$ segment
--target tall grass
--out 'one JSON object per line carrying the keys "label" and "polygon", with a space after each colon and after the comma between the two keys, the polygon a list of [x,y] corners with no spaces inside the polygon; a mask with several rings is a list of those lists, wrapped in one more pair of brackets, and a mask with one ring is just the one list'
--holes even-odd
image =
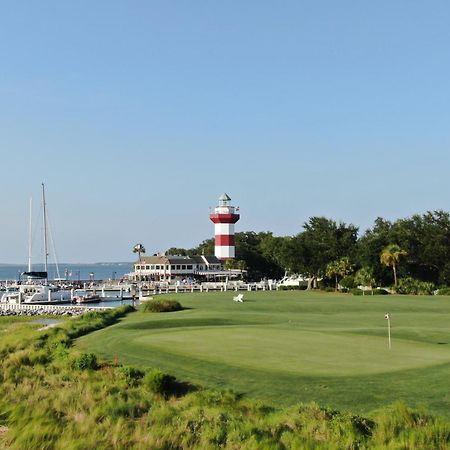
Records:
{"label": "tall grass", "polygon": [[39,332],[27,325],[17,326],[0,340],[0,353],[2,357],[0,376],[0,425],[6,425],[9,430],[0,440],[0,444],[10,449],[191,449],[225,448],[230,449],[418,449],[447,449],[450,442],[450,423],[423,410],[412,410],[402,403],[397,403],[376,412],[369,418],[324,408],[314,403],[281,409],[243,398],[230,391],[212,391],[200,390],[180,396],[174,378],[155,369],[144,370],[112,363],[99,363],[94,355],[76,353],[71,346],[72,340],[76,337],[115,322],[131,310],[124,308],[104,313],[89,314],[69,321],[61,327]]}

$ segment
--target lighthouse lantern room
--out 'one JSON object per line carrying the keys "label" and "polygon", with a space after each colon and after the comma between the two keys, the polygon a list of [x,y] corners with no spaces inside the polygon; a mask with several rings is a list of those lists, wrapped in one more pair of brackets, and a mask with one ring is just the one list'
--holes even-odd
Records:
{"label": "lighthouse lantern room", "polygon": [[235,238],[234,225],[240,218],[239,214],[236,214],[237,208],[236,208],[230,204],[231,198],[225,193],[219,197],[219,205],[214,209],[214,213],[210,214],[210,219],[215,225],[215,256],[219,259],[223,260],[235,258]]}

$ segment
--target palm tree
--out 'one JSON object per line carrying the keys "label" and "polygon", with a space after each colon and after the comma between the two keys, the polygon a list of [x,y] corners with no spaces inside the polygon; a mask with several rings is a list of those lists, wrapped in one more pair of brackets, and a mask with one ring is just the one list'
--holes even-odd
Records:
{"label": "palm tree", "polygon": [[347,257],[343,257],[338,261],[339,267],[339,274],[342,278],[352,273],[354,268],[350,261],[351,260]]}
{"label": "palm tree", "polygon": [[396,244],[391,244],[384,248],[380,255],[380,262],[388,267],[392,266],[394,278],[394,285],[397,286],[397,272],[396,270],[402,256],[406,256],[407,252],[401,248]]}
{"label": "palm tree", "polygon": [[335,278],[335,289],[337,292],[338,288],[338,276],[340,273],[340,260],[336,260],[329,263],[328,264],[326,268],[326,276],[329,278]]}
{"label": "palm tree", "polygon": [[141,254],[145,254],[146,251],[144,245],[140,243],[136,244],[132,249],[133,253],[138,253],[139,263],[141,259]]}
{"label": "palm tree", "polygon": [[339,260],[336,260],[329,263],[326,268],[326,276],[330,278],[335,277],[335,290],[338,291],[338,275],[342,278],[350,274],[353,270],[353,266],[350,261],[348,257],[343,257]]}
{"label": "palm tree", "polygon": [[[373,275],[372,269],[367,267],[363,267],[356,273],[355,277],[355,281],[356,285],[369,286],[373,296],[373,285],[375,282]],[[363,295],[365,295],[365,291],[363,289]]]}

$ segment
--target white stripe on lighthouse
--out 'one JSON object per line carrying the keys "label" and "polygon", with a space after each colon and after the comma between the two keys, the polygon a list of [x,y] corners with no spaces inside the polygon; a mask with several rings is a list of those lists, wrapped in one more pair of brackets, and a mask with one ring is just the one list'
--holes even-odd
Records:
{"label": "white stripe on lighthouse", "polygon": [[234,224],[222,223],[216,223],[215,225],[214,223],[215,229],[215,235],[233,235],[234,233]]}
{"label": "white stripe on lighthouse", "polygon": [[227,246],[215,246],[215,256],[220,259],[233,258],[235,257],[235,247]]}

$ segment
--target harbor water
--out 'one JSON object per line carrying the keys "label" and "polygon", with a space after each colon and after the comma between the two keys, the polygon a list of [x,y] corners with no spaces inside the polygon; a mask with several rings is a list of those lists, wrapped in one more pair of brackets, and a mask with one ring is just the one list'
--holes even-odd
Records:
{"label": "harbor water", "polygon": [[[49,264],[48,269],[49,279],[62,278],[73,281],[84,280],[98,281],[101,280],[119,280],[132,271],[133,262],[118,262],[116,263],[101,263],[85,264],[63,263],[58,264],[59,268],[59,277],[55,264]],[[0,281],[9,280],[15,280],[17,281],[21,279],[21,274],[27,270],[26,264],[0,264]],[[35,264],[32,269],[36,271],[44,270],[42,264]]]}

